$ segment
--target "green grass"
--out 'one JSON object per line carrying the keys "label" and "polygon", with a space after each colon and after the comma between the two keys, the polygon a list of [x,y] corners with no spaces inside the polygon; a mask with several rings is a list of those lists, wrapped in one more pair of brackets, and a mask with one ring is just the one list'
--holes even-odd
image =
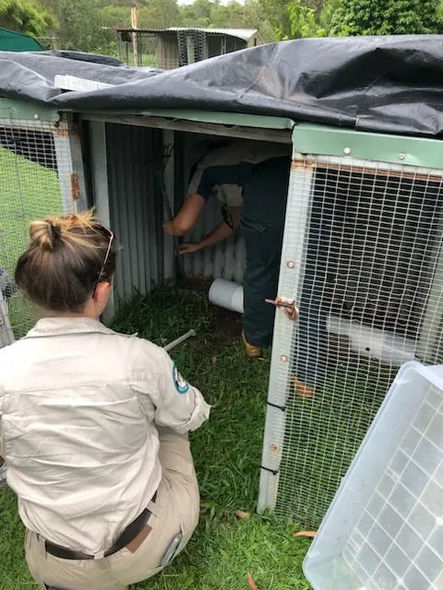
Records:
{"label": "green grass", "polygon": [[[310,542],[305,539],[291,537],[297,526],[289,521],[278,521],[270,516],[262,517],[254,514],[257,496],[270,357],[260,360],[246,361],[239,339],[239,322],[236,316],[223,313],[209,306],[202,294],[162,288],[148,297],[138,297],[122,306],[113,326],[118,331],[138,334],[162,345],[174,339],[192,327],[197,331],[197,336],[173,350],[171,354],[187,379],[201,389],[212,408],[210,420],[197,431],[191,434],[192,449],[201,490],[201,519],[197,531],[185,551],[162,573],[154,578],[133,586],[132,590],[248,590],[247,572],[251,573],[259,590],[308,590],[310,586],[302,574],[301,565]],[[21,590],[33,586],[27,571],[22,551],[23,531],[17,515],[13,493],[4,490],[0,495],[0,508],[2,520],[2,534],[0,540],[0,575],[2,590]],[[239,520],[234,513],[237,509],[252,513],[249,520]]]}
{"label": "green grass", "polygon": [[[192,446],[202,494],[202,518],[196,534],[183,555],[161,575],[150,581],[137,585],[136,589],[173,590],[192,588],[199,590],[247,590],[246,573],[251,571],[259,590],[285,590],[310,588],[301,571],[301,563],[310,541],[291,537],[295,525],[255,515],[246,521],[238,521],[234,515],[235,510],[254,511],[257,497],[270,358],[246,362],[238,337],[240,330],[239,322],[207,305],[205,296],[165,288],[146,298],[140,296],[122,306],[114,327],[124,332],[135,332],[163,346],[192,327],[198,332],[198,336],[175,349],[172,354],[186,378],[199,387],[213,407],[210,422],[192,435]],[[321,520],[381,401],[393,375],[379,365],[353,357],[345,347],[338,355],[322,390],[317,392],[312,400],[303,400],[292,394],[288,400],[284,453],[281,468],[278,508],[282,514],[296,515],[305,525],[316,527]],[[60,186],[55,172],[0,147],[0,267],[12,273],[18,256],[27,244],[29,222],[50,213],[57,214],[61,209]],[[0,590],[17,590],[34,587],[24,562],[22,528],[18,518],[13,493],[4,490],[0,495]],[[18,337],[32,325],[33,313],[19,295],[9,303],[11,320]]]}
{"label": "green grass", "polygon": [[330,343],[329,352],[331,357],[324,383],[318,387],[313,398],[305,399],[290,394],[287,404],[284,452],[280,469],[280,482],[276,510],[279,515],[289,515],[300,520],[305,528],[318,528],[369,427],[377,412],[396,373],[396,369],[382,364],[375,359],[366,359],[350,352],[348,341],[340,348]]}
{"label": "green grass", "polygon": [[56,172],[26,159],[22,156],[17,156],[12,152],[0,147],[0,263],[8,272],[13,273],[17,258],[23,251],[28,241],[28,228],[30,221],[48,214],[59,214],[61,210],[61,193]]}
{"label": "green grass", "polygon": [[[24,250],[28,242],[29,230],[29,222],[49,214],[59,214],[61,210],[61,193],[57,175],[55,171],[28,160],[4,148],[0,148],[0,267],[13,275],[16,263],[19,256]],[[34,314],[21,295],[17,295],[9,302],[9,313],[16,337],[22,336],[32,325]]]}

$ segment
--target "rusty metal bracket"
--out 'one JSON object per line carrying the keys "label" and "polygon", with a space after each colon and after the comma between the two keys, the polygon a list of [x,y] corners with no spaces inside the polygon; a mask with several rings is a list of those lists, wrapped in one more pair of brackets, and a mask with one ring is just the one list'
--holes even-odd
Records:
{"label": "rusty metal bracket", "polygon": [[299,310],[294,299],[290,299],[282,297],[277,296],[275,300],[269,299],[265,299],[265,302],[275,306],[276,308],[284,310],[289,319],[296,321],[299,316]]}
{"label": "rusty metal bracket", "polygon": [[74,202],[79,201],[81,197],[80,188],[79,176],[76,172],[72,172],[70,176],[71,188],[71,195],[72,199]]}

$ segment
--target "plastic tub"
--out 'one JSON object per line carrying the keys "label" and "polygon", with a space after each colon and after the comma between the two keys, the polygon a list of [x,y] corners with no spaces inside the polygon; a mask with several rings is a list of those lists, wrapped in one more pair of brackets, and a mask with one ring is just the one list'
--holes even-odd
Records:
{"label": "plastic tub", "polygon": [[326,515],[304,562],[303,571],[315,590],[443,590],[443,366],[425,367],[414,361],[403,365],[344,479]]}

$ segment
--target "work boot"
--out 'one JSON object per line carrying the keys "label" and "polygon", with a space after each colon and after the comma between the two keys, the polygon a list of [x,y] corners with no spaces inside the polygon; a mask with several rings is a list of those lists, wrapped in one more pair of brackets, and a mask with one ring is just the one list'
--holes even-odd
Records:
{"label": "work boot", "polygon": [[249,358],[257,358],[262,356],[262,351],[261,347],[250,344],[246,339],[245,333],[243,329],[242,334],[242,339],[244,344],[246,355]]}
{"label": "work boot", "polygon": [[315,393],[315,389],[312,387],[301,381],[295,376],[293,378],[293,383],[294,389],[296,393],[299,397],[307,398],[311,398],[313,397]]}

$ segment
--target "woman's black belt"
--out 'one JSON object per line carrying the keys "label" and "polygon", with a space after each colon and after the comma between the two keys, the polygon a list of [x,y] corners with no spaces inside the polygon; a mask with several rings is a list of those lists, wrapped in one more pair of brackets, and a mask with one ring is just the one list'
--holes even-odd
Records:
{"label": "woman's black belt", "polygon": [[[103,555],[103,557],[107,557],[121,550],[133,540],[143,529],[147,523],[152,513],[148,508],[145,508],[123,531],[113,544]],[[47,552],[52,555],[59,558],[71,560],[84,560],[97,559],[97,557],[79,551],[66,548],[45,539],[45,547]],[[155,502],[157,493],[155,493],[151,501]]]}

